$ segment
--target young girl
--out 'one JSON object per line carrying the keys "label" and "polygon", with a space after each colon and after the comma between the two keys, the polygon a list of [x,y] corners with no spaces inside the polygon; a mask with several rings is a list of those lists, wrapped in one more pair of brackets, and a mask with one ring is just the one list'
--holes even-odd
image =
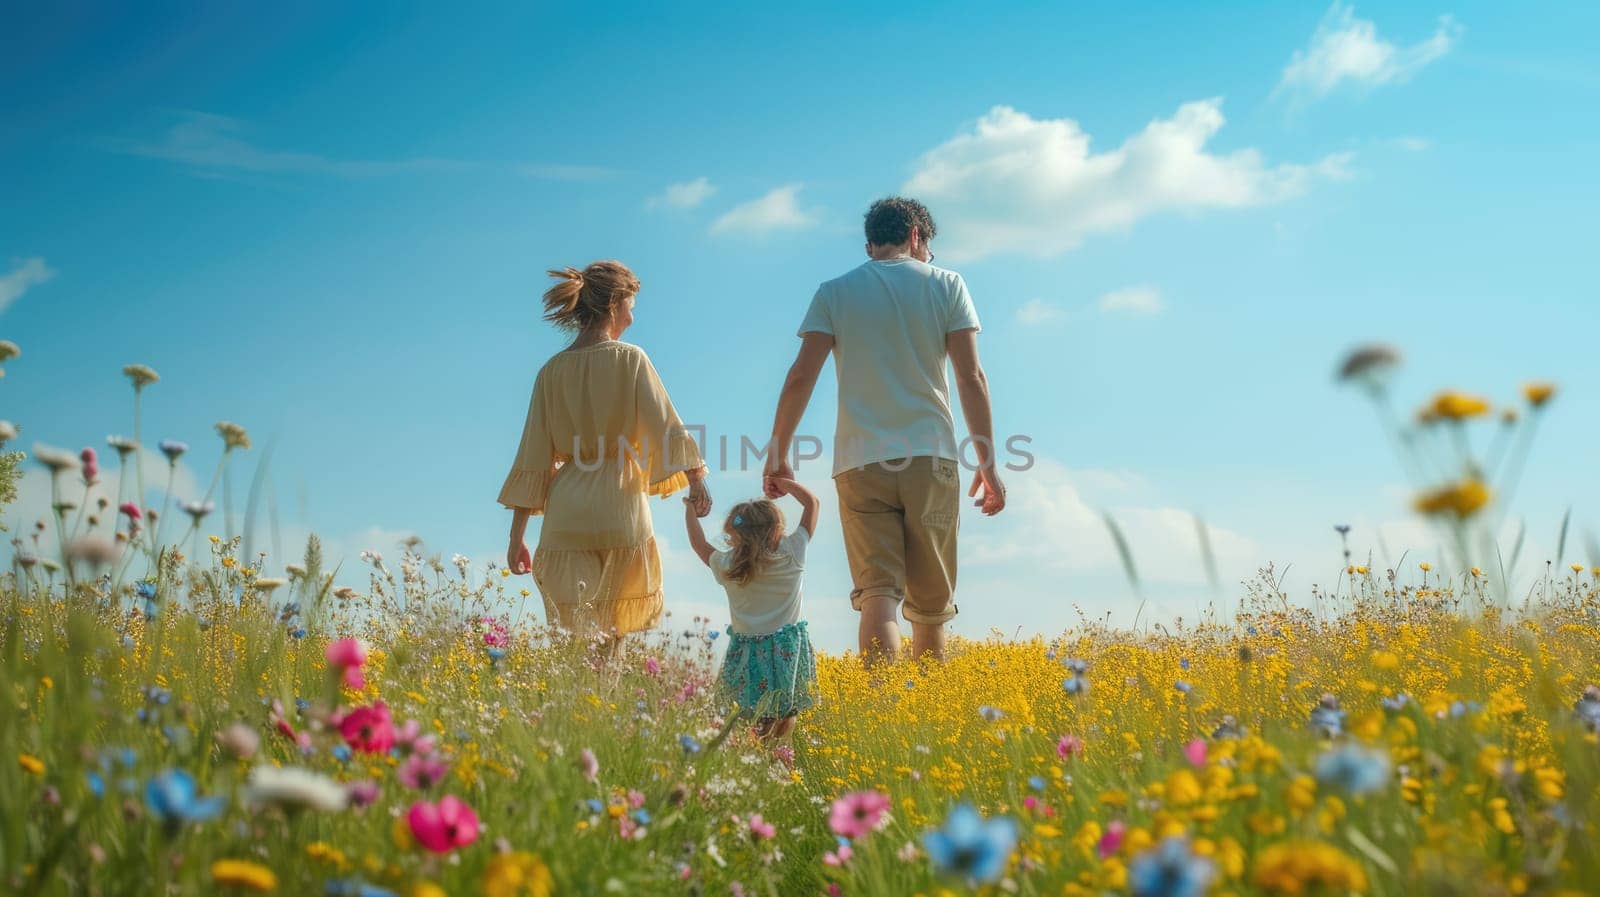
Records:
{"label": "young girl", "polygon": [[815,702],[815,661],[805,622],[801,618],[801,585],[806,549],[816,525],[819,503],[814,493],[790,479],[775,479],[775,490],[798,500],[803,509],[798,527],[790,534],[784,532],[784,515],[772,501],[763,499],[741,503],[730,511],[723,528],[729,548],[716,551],[708,541],[692,506],[685,513],[690,544],[727,592],[731,619],[729,644],[719,677],[718,694],[724,700],[738,703],[739,716],[755,720],[755,732],[764,742],[779,739],[791,733],[796,715]]}

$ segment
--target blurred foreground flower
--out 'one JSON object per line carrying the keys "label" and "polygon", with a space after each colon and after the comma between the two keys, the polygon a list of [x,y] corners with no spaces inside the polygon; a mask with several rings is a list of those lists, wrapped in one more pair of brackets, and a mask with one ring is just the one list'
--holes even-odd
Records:
{"label": "blurred foreground flower", "polygon": [[985,820],[971,804],[961,803],[950,811],[942,827],[925,834],[922,846],[939,871],[984,883],[994,881],[1003,874],[1017,839],[1016,821],[1006,817]]}
{"label": "blurred foreground flower", "polygon": [[835,834],[852,839],[863,837],[875,830],[884,822],[886,813],[891,805],[889,795],[875,790],[865,790],[843,795],[832,804],[829,821],[830,827]]}
{"label": "blurred foreground flower", "polygon": [[269,892],[277,888],[277,878],[271,870],[264,866],[250,861],[235,859],[221,859],[212,863],[210,870],[213,882],[219,886],[230,887],[259,892]]}
{"label": "blurred foreground flower", "polygon": [[146,802],[151,812],[166,824],[170,832],[174,832],[184,824],[210,820],[221,814],[227,802],[221,797],[201,797],[194,779],[188,772],[180,769],[169,769],[158,774],[147,783],[145,791]]}
{"label": "blurred foreground flower", "polygon": [[526,852],[513,851],[497,854],[488,864],[483,875],[482,886],[484,897],[550,897],[553,889],[553,879],[548,867],[538,857]]}
{"label": "blurred foreground flower", "polygon": [[335,812],[346,808],[348,800],[346,789],[332,779],[310,770],[298,767],[278,767],[263,763],[252,769],[246,784],[246,798],[251,804],[277,806],[291,810],[306,808],[327,812]]}
{"label": "blurred foreground flower", "polygon": [[160,377],[151,367],[141,364],[128,364],[123,367],[122,371],[131,381],[136,390],[141,390],[146,386],[159,382]]}
{"label": "blurred foreground flower", "polygon": [[453,795],[445,795],[437,803],[421,802],[413,803],[406,816],[412,834],[420,845],[434,853],[443,853],[473,843],[479,835],[479,821],[477,816],[467,804]]}
{"label": "blurred foreground flower", "polygon": [[1196,854],[1185,838],[1169,837],[1156,846],[1134,857],[1127,867],[1129,892],[1135,897],[1203,897],[1217,871],[1211,861]]}

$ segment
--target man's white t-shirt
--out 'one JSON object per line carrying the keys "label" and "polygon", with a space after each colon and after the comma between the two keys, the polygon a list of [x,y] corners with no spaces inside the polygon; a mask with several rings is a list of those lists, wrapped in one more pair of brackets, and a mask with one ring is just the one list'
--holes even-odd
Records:
{"label": "man's white t-shirt", "polygon": [[870,261],[820,286],[798,331],[832,334],[838,386],[838,413],[834,449],[833,475],[875,462],[929,455],[959,461],[946,372],[946,335],[954,331],[979,328],[978,316],[961,275],[909,258]]}
{"label": "man's white t-shirt", "polygon": [[724,587],[728,595],[732,630],[740,635],[757,636],[769,634],[800,620],[802,583],[805,555],[810,533],[798,526],[795,531],[781,538],[774,555],[754,578],[742,585],[728,579],[726,573],[732,554],[726,549],[712,552],[709,563],[715,580]]}

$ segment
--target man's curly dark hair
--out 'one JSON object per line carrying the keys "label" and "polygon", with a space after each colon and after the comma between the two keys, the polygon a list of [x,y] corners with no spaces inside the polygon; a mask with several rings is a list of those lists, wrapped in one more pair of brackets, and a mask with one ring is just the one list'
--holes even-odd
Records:
{"label": "man's curly dark hair", "polygon": [[869,244],[883,246],[900,245],[909,241],[912,227],[918,228],[921,232],[925,243],[936,235],[936,226],[927,208],[917,200],[900,197],[887,197],[874,202],[865,215],[865,235]]}

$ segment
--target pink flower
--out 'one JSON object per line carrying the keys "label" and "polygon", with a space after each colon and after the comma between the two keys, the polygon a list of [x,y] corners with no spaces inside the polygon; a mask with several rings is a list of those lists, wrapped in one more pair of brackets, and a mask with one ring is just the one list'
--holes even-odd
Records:
{"label": "pink flower", "polygon": [[397,778],[407,787],[419,790],[427,790],[443,780],[449,772],[449,764],[441,759],[420,754],[412,754],[397,768]]}
{"label": "pink flower", "polygon": [[1028,795],[1023,801],[1025,809],[1029,810],[1030,812],[1038,808],[1039,802],[1037,798],[1032,795]]}
{"label": "pink flower", "polygon": [[381,787],[375,782],[362,780],[347,783],[345,787],[350,807],[363,808],[372,804],[378,799],[381,793]]}
{"label": "pink flower", "polygon": [[825,865],[832,867],[841,867],[847,864],[853,855],[852,849],[848,843],[841,843],[836,851],[829,851],[824,854],[822,860]]}
{"label": "pink flower", "polygon": [[646,798],[644,794],[636,790],[628,790],[627,797],[628,805],[633,809],[637,809],[643,807],[646,802]]}
{"label": "pink flower", "polygon": [[1204,739],[1197,738],[1188,742],[1184,747],[1184,753],[1189,763],[1196,768],[1204,767],[1207,757],[1207,745]]}
{"label": "pink flower", "polygon": [[848,838],[858,838],[870,833],[882,822],[890,804],[890,798],[881,792],[866,790],[843,795],[833,803],[830,816],[830,827],[836,834]]}
{"label": "pink flower", "polygon": [[659,674],[661,670],[661,665],[657,658],[651,656],[645,660],[645,669],[648,674],[654,676]]}
{"label": "pink flower", "polygon": [[430,851],[437,853],[443,853],[472,843],[477,839],[479,832],[479,820],[473,810],[464,802],[453,795],[446,795],[439,800],[437,804],[419,801],[413,804],[408,811],[407,820],[412,833],[418,843]]}
{"label": "pink flower", "polygon": [[342,674],[347,687],[358,690],[364,688],[365,684],[362,668],[367,661],[367,649],[365,644],[358,638],[346,638],[329,643],[326,650],[326,658],[330,669]]}
{"label": "pink flower", "polygon": [[97,480],[98,470],[97,455],[94,447],[84,447],[79,455],[82,463],[81,472],[83,480],[86,484],[92,484]]}
{"label": "pink flower", "polygon": [[432,754],[436,746],[436,738],[431,734],[423,735],[420,721],[410,718],[395,731],[395,746],[409,753],[425,755]]}
{"label": "pink flower", "polygon": [[775,837],[776,831],[775,826],[765,821],[761,814],[753,814],[749,820],[749,828],[752,838],[757,841],[767,840]]}
{"label": "pink flower", "polygon": [[369,706],[359,707],[343,715],[337,723],[341,734],[353,749],[366,753],[379,754],[387,752],[394,744],[394,730],[389,710],[382,701]]}
{"label": "pink flower", "polygon": [[1066,760],[1081,755],[1084,749],[1084,742],[1077,735],[1061,735],[1057,745],[1057,751],[1059,759]]}
{"label": "pink flower", "polygon": [[578,765],[586,780],[590,782],[595,782],[599,772],[599,761],[591,749],[585,747],[580,753]]}
{"label": "pink flower", "polygon": [[487,647],[503,647],[509,644],[510,639],[508,630],[503,624],[491,617],[484,617],[480,620],[484,627],[483,640]]}
{"label": "pink flower", "polygon": [[119,506],[120,513],[128,517],[132,521],[138,521],[143,517],[139,508],[133,501],[128,501]]}
{"label": "pink flower", "polygon": [[1121,820],[1115,820],[1108,823],[1104,833],[1097,843],[1097,853],[1102,860],[1116,853],[1121,846],[1126,833],[1126,826]]}

